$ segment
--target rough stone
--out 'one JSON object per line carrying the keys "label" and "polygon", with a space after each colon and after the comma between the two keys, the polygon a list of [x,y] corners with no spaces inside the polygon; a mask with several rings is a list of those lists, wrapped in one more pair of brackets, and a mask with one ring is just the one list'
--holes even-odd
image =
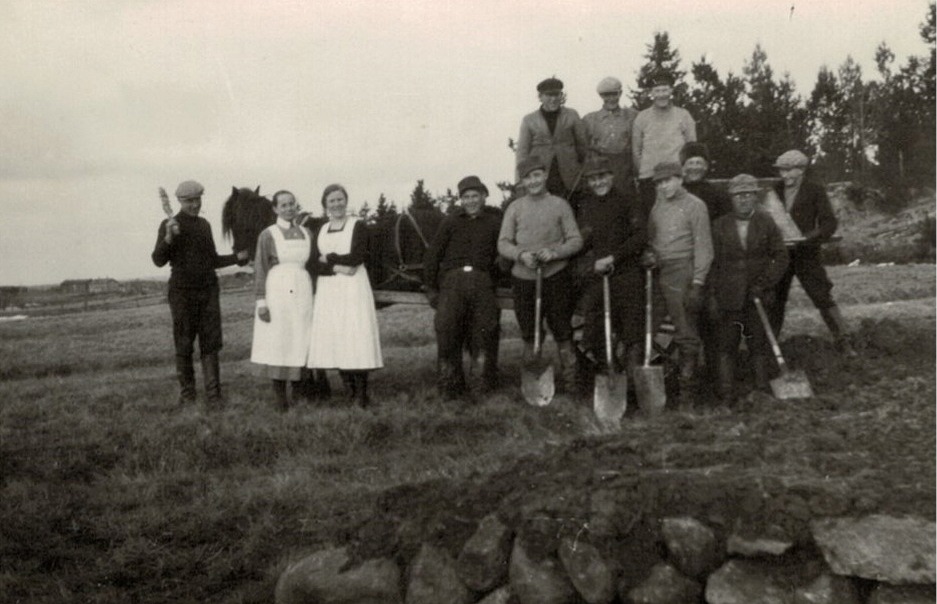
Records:
{"label": "rough stone", "polygon": [[576,598],[576,591],[563,569],[560,562],[555,557],[549,556],[538,562],[534,562],[527,554],[520,538],[515,538],[509,566],[510,587],[519,604],[572,604]]}
{"label": "rough stone", "polygon": [[615,598],[615,574],[611,567],[604,559],[596,547],[588,543],[567,538],[562,541],[558,550],[560,559],[574,587],[588,604],[608,604]]}
{"label": "rough stone", "polygon": [[730,554],[736,554],[749,557],[766,556],[779,556],[785,553],[793,546],[793,542],[767,537],[747,537],[733,532],[727,540],[727,549]]}
{"label": "rough stone", "polygon": [[622,601],[627,601],[636,604],[684,604],[690,602],[698,602],[702,591],[702,585],[682,574],[673,565],[666,563],[660,563],[653,567],[648,578],[635,588],[631,589],[625,594],[620,594]]}
{"label": "rough stone", "polygon": [[343,567],[349,560],[346,548],[333,548],[317,552],[287,567],[278,580],[275,590],[275,603],[280,604],[307,604],[312,601],[321,604],[399,604],[401,600],[399,588],[400,572],[395,562],[388,559],[369,560],[356,567],[343,571]]}
{"label": "rough stone", "polygon": [[480,522],[478,528],[465,544],[458,558],[456,567],[460,578],[471,589],[482,592],[488,591],[505,582],[511,548],[511,530],[500,522],[496,515],[489,515]]}
{"label": "rough stone", "polygon": [[437,547],[427,544],[423,544],[411,564],[409,582],[406,597],[406,604],[437,604],[441,602],[456,604],[470,604],[474,598],[472,591],[462,583],[456,571],[454,561],[448,553]]}
{"label": "rough stone", "polygon": [[705,599],[708,604],[794,604],[794,596],[792,590],[777,580],[768,566],[751,561],[741,560],[730,560],[708,578],[705,589]]}
{"label": "rough stone", "polygon": [[694,518],[684,517],[672,517],[662,519],[661,529],[662,535],[668,551],[671,562],[684,574],[690,577],[700,579],[720,566],[724,558],[716,537],[712,530]]}
{"label": "rough stone", "polygon": [[934,585],[903,585],[899,586],[886,584],[883,583],[876,586],[870,595],[868,600],[868,604],[934,604],[936,595]]}
{"label": "rough stone", "polygon": [[935,580],[935,522],[917,518],[899,518],[881,515],[872,515],[861,518],[841,518],[816,520],[811,523],[811,529],[814,539],[834,573],[871,579],[892,584],[933,584]]}
{"label": "rough stone", "polygon": [[489,594],[476,604],[508,604],[511,600],[511,592],[509,586],[502,586]]}
{"label": "rough stone", "polygon": [[856,587],[850,578],[823,573],[808,585],[795,589],[795,604],[861,604],[862,600]]}

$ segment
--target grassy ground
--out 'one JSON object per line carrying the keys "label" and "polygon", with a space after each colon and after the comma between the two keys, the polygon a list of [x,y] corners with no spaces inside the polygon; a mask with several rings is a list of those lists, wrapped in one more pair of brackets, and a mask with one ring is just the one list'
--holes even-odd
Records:
{"label": "grassy ground", "polygon": [[[300,407],[283,416],[270,411],[268,384],[254,376],[248,362],[251,306],[247,293],[224,295],[225,339],[222,374],[229,404],[224,411],[206,415],[194,409],[175,409],[176,388],[172,374],[168,307],[164,305],[82,313],[0,324],[0,558],[0,594],[12,602],[266,602],[273,579],[288,553],[347,539],[351,531],[373,513],[373,505],[387,489],[403,485],[494,474],[516,460],[542,453],[589,433],[583,408],[562,397],[547,409],[533,409],[521,403],[511,376],[517,376],[519,348],[513,317],[505,312],[502,368],[510,383],[481,405],[470,407],[439,400],[432,387],[435,350],[431,311],[423,307],[392,307],[379,312],[387,367],[372,380],[376,407],[365,412],[336,401],[328,405]],[[933,334],[934,266],[836,268],[831,273],[848,318],[894,316]],[[801,292],[794,292],[786,335],[819,332],[818,320]],[[821,386],[831,370],[816,366]],[[933,383],[932,363],[925,382]]]}

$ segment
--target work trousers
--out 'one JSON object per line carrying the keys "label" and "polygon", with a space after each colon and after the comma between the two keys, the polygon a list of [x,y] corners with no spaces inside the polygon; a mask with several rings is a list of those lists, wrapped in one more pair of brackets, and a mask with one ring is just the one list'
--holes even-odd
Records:
{"label": "work trousers", "polygon": [[[572,337],[571,319],[573,310],[572,281],[571,269],[568,265],[560,271],[542,280],[542,319],[545,319],[554,339],[558,343],[570,341]],[[523,340],[528,343],[534,342],[536,286],[536,281],[512,277],[512,286],[515,314]]]}
{"label": "work trousers", "polygon": [[798,246],[789,250],[790,261],[786,271],[776,286],[775,303],[769,315],[774,332],[779,335],[783,326],[786,304],[793,279],[795,275],[815,307],[821,311],[836,306],[831,294],[833,285],[821,263],[818,246]]}
{"label": "work trousers", "polygon": [[698,309],[688,309],[687,304],[687,295],[692,284],[694,270],[692,258],[661,261],[655,272],[654,293],[653,334],[657,332],[665,316],[668,315],[674,327],[674,341],[680,349],[681,353],[694,355],[698,354],[700,343],[697,326]]}
{"label": "work trousers", "polygon": [[218,284],[199,288],[184,288],[170,287],[168,297],[173,323],[173,335],[176,355],[191,358],[194,351],[194,345],[197,337],[201,357],[214,353],[222,348],[222,339],[221,316]]}
{"label": "work trousers", "polygon": [[719,353],[735,356],[738,351],[740,343],[744,339],[750,355],[771,355],[771,350],[761,320],[753,303],[748,301],[743,309],[735,311],[720,311],[718,322]]}
{"label": "work trousers", "polygon": [[453,368],[462,368],[462,353],[466,343],[472,357],[477,359],[480,353],[484,353],[493,366],[496,361],[496,355],[492,355],[492,349],[496,349],[499,332],[499,314],[494,283],[488,272],[476,270],[466,272],[460,268],[447,271],[442,279],[434,323],[437,339],[439,361],[450,363]]}
{"label": "work trousers", "polygon": [[[640,269],[632,270],[618,269],[609,277],[610,295],[610,315],[613,334],[628,347],[643,342],[643,318],[644,280]],[[582,304],[585,314],[583,340],[596,359],[605,360],[604,307],[603,282],[601,277],[593,276],[587,283],[583,293]]]}

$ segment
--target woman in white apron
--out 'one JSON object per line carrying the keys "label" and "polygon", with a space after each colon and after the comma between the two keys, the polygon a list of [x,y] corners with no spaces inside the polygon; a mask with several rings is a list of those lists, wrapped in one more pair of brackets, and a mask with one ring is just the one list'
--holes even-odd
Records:
{"label": "woman in white apron", "polygon": [[308,364],[311,368],[338,369],[350,397],[363,407],[368,405],[368,371],[383,367],[375,305],[372,292],[364,263],[367,257],[367,231],[363,222],[346,214],[348,198],[345,188],[337,184],[326,187],[322,197],[322,203],[329,221],[322,226],[314,238],[312,270],[317,276]]}
{"label": "woman in white apron", "polygon": [[276,409],[286,411],[292,403],[292,393],[287,389],[287,382],[298,383],[301,371],[307,361],[313,308],[313,294],[311,280],[305,265],[311,254],[312,236],[307,229],[292,224],[299,208],[294,197],[289,191],[279,191],[273,197],[272,204],[277,217],[276,223],[264,230],[258,239],[255,261],[255,290],[257,298],[252,342],[251,361],[262,366],[262,374],[272,380]]}

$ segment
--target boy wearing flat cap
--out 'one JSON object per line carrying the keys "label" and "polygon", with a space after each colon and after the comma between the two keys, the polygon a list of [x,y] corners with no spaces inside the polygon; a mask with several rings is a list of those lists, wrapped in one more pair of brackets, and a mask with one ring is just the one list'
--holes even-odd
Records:
{"label": "boy wearing flat cap", "polygon": [[472,358],[470,393],[474,399],[484,395],[497,385],[497,351],[500,313],[496,297],[498,242],[502,214],[499,209],[485,206],[489,190],[477,176],[466,176],[457,184],[461,205],[445,217],[424,257],[424,280],[431,305],[436,309],[434,324],[437,337],[437,373],[439,393],[451,400],[465,394],[466,384],[463,368],[462,354],[466,341]]}
{"label": "boy wearing flat cap", "polygon": [[[552,77],[540,82],[537,87],[538,96],[541,104],[539,109],[525,116],[522,120],[516,146],[516,163],[518,167],[533,155],[537,155],[544,161],[547,176],[546,187],[550,194],[568,199],[579,183],[581,163],[585,158],[587,143],[584,126],[577,112],[564,106],[563,81]],[[517,180],[524,179],[518,169]]]}
{"label": "boy wearing flat cap", "polygon": [[536,278],[538,268],[542,269],[542,303],[543,315],[557,345],[559,365],[561,369],[564,385],[571,390],[575,382],[575,357],[573,352],[571,320],[573,309],[571,268],[568,260],[581,250],[583,242],[572,209],[565,199],[551,194],[546,189],[547,175],[545,163],[539,156],[534,155],[524,160],[517,168],[527,194],[511,203],[506,209],[498,240],[498,253],[513,263],[511,271],[515,313],[525,347],[524,352],[525,359],[532,357],[535,329],[541,329],[535,322]]}
{"label": "boy wearing flat cap", "polygon": [[717,395],[730,406],[735,400],[735,370],[740,341],[746,340],[757,389],[766,390],[768,385],[768,371],[771,353],[763,326],[753,302],[757,296],[769,313],[773,307],[775,288],[789,263],[782,233],[768,214],[756,209],[762,192],[756,178],[746,174],[739,174],[728,185],[734,211],[717,219],[712,226],[714,258],[709,280],[717,311],[718,357]]}
{"label": "boy wearing flat cap", "polygon": [[645,205],[645,212],[649,211],[655,199],[654,168],[661,162],[679,162],[679,153],[684,144],[697,140],[695,121],[687,110],[673,105],[672,100],[674,80],[668,73],[658,73],[651,78],[649,94],[652,100],[651,106],[639,112],[633,125],[632,141],[633,163],[637,172],[638,183],[642,201]]}
{"label": "boy wearing flat cap", "polygon": [[655,283],[655,333],[666,310],[675,328],[674,339],[679,351],[679,382],[681,407],[692,404],[696,388],[696,369],[700,346],[697,321],[703,302],[703,290],[713,257],[710,224],[705,203],[682,188],[682,166],[676,161],[658,163],[652,174],[658,196],[650,212],[648,223],[649,252],[645,254],[645,266],[657,268]]}
{"label": "boy wearing flat cap", "polygon": [[606,364],[603,321],[604,310],[603,277],[609,275],[612,329],[628,353],[629,367],[640,362],[641,344],[643,336],[642,313],[644,298],[644,278],[640,260],[647,243],[647,233],[634,191],[626,193],[613,187],[614,174],[610,161],[602,156],[588,159],[582,172],[590,191],[580,202],[578,221],[584,241],[584,250],[588,268],[582,303],[585,313],[584,342],[600,369]]}
{"label": "boy wearing flat cap", "polygon": [[220,374],[218,353],[222,346],[222,336],[218,278],[214,270],[235,264],[246,265],[250,254],[245,249],[230,255],[219,256],[216,250],[209,222],[199,216],[204,188],[197,181],[189,180],[179,184],[175,192],[181,211],[161,222],[152,258],[158,268],[170,263],[171,273],[168,285],[168,298],[172,317],[177,376],[180,386],[179,405],[194,403],[196,394],[193,360],[194,344],[198,340],[206,393],[206,408],[221,405]]}
{"label": "boy wearing flat cap", "polygon": [[583,121],[591,155],[606,158],[613,171],[615,187],[624,190],[633,188],[631,137],[633,124],[638,112],[630,107],[621,107],[619,103],[622,92],[622,83],[614,77],[607,77],[600,81],[596,89],[602,101],[602,109],[583,116]]}
{"label": "boy wearing flat cap", "polygon": [[835,233],[838,223],[824,186],[818,183],[807,181],[804,176],[810,160],[800,150],[790,150],[780,155],[774,165],[782,180],[775,186],[775,192],[786,210],[803,235],[803,240],[795,243],[789,252],[790,261],[786,271],[777,286],[777,302],[771,315],[774,332],[779,335],[783,325],[785,308],[792,280],[796,276],[831,332],[838,347],[848,356],[857,355],[849,342],[847,325],[831,294],[832,284],[820,259],[820,245]]}

